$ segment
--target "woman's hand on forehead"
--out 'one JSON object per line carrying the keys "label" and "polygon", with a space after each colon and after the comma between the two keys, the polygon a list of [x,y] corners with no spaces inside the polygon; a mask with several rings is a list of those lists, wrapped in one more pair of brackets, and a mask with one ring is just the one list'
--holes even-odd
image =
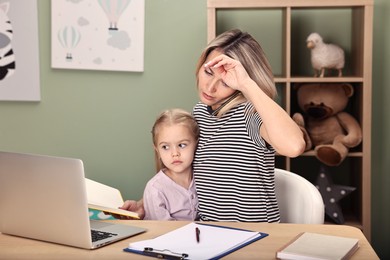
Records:
{"label": "woman's hand on forehead", "polygon": [[240,62],[227,56],[228,55],[221,54],[207,62],[204,66],[213,70],[213,72],[219,75],[226,85],[236,90],[240,90],[241,83],[249,77],[246,71]]}

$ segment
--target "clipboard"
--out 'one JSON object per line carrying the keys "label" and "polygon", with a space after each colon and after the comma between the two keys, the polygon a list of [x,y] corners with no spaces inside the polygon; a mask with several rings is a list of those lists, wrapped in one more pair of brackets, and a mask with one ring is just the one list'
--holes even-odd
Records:
{"label": "clipboard", "polygon": [[124,251],[162,259],[180,259],[184,260],[189,259],[219,259],[269,235],[267,233],[235,228],[209,224],[193,222],[153,239],[146,240],[130,243],[128,247],[123,249]]}

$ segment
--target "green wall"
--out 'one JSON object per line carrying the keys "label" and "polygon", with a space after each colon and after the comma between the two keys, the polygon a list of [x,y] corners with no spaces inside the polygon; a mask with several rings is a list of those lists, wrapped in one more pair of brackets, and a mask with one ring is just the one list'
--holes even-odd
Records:
{"label": "green wall", "polygon": [[[119,188],[125,198],[141,198],[145,182],[155,173],[150,131],[156,115],[163,109],[171,107],[180,107],[190,110],[197,100],[195,85],[194,69],[198,56],[206,42],[206,0],[145,0],[145,71],[141,73],[52,69],[50,62],[50,0],[38,0],[40,52],[41,102],[0,102],[0,116],[2,120],[0,131],[0,149],[21,152],[28,152],[82,158],[84,162],[87,177]],[[373,89],[372,202],[372,245],[382,259],[390,258],[390,250],[387,244],[390,239],[390,207],[389,202],[390,170],[390,137],[383,136],[390,131],[390,95],[389,91],[390,79],[390,31],[386,29],[390,26],[390,3],[386,0],[375,0],[375,6],[373,68]],[[277,53],[270,50],[271,54],[280,59]]]}

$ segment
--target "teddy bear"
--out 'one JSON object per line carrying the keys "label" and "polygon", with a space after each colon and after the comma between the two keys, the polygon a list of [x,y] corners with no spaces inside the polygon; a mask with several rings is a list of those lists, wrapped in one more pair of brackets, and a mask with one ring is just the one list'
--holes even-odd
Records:
{"label": "teddy bear", "polygon": [[297,123],[303,132],[306,143],[306,151],[313,149],[317,159],[326,165],[331,166],[337,166],[341,164],[347,155],[350,148],[358,146],[362,140],[362,131],[360,125],[354,117],[344,110],[348,104],[349,98],[354,94],[354,89],[351,84],[343,83],[302,83],[294,86],[297,92],[297,97],[298,105],[304,114],[298,112],[292,115],[293,120]]}

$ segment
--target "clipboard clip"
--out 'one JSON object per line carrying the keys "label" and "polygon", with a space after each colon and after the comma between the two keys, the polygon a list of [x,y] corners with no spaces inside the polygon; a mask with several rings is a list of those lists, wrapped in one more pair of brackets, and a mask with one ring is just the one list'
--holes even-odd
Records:
{"label": "clipboard clip", "polygon": [[185,260],[189,255],[185,253],[179,253],[170,251],[172,250],[166,249],[161,250],[157,249],[154,249],[150,247],[145,247],[143,253],[145,255],[161,259],[172,259],[177,260],[175,259],[181,260]]}

